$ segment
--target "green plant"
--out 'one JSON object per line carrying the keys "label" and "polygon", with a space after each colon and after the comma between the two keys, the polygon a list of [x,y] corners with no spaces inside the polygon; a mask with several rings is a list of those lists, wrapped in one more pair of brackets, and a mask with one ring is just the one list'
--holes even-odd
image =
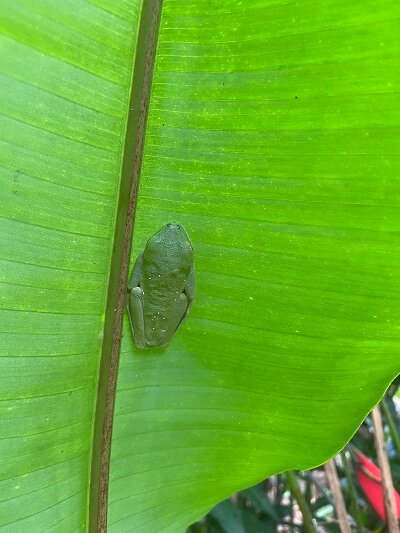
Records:
{"label": "green plant", "polygon": [[[109,513],[109,531],[180,531],[224,497],[273,473],[291,468],[306,469],[331,457],[348,439],[398,371],[398,341],[393,332],[398,320],[399,193],[397,145],[399,106],[396,91],[399,44],[397,33],[398,2],[358,0],[350,6],[342,0],[285,4],[269,0],[228,1],[166,0],[163,7],[145,142],[133,244],[134,255],[161,224],[175,220],[183,223],[195,245],[198,295],[190,318],[165,352],[135,353],[126,323],[124,328],[112,444]],[[148,43],[156,36],[150,15],[159,2],[132,0],[2,0],[0,64],[2,72],[0,181],[2,386],[0,407],[2,420],[0,521],[7,527],[74,530],[99,522],[98,499],[104,512],[110,422],[114,383],[120,334],[113,315],[123,310],[123,289],[131,214],[127,207],[132,174],[137,178],[142,149],[140,143],[149,78]]]}

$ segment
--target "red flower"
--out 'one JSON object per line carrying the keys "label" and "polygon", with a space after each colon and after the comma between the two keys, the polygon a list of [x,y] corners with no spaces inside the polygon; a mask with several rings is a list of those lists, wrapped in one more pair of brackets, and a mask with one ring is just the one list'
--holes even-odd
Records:
{"label": "red flower", "polygon": [[[355,456],[357,463],[355,466],[355,474],[364,493],[373,508],[382,520],[386,521],[386,516],[381,478],[381,471],[370,459],[358,451]],[[394,489],[394,494],[397,511],[397,515],[400,519],[400,494]]]}

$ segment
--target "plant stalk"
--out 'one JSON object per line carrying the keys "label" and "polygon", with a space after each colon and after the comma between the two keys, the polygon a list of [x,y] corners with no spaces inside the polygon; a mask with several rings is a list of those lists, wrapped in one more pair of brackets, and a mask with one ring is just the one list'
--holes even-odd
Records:
{"label": "plant stalk", "polygon": [[357,493],[356,488],[353,481],[353,472],[351,463],[349,459],[349,452],[345,450],[341,454],[343,462],[345,469],[349,490],[350,508],[355,519],[357,523],[357,529],[358,533],[363,533],[365,529],[363,524],[359,507],[357,501]]}
{"label": "plant stalk", "polygon": [[351,533],[350,525],[348,519],[346,508],[337,473],[335,464],[333,458],[324,465],[324,468],[332,495],[335,506],[336,513],[339,524],[340,529],[342,533]]}
{"label": "plant stalk", "polygon": [[382,424],[382,419],[379,405],[374,407],[371,413],[375,432],[374,433],[375,446],[376,448],[378,462],[381,472],[384,502],[386,514],[386,520],[389,533],[399,533],[397,513],[394,496],[394,490],[390,467],[385,447],[385,442]]}
{"label": "plant stalk", "polygon": [[316,533],[316,529],[313,522],[312,518],[312,514],[310,509],[300,488],[295,475],[294,471],[288,470],[286,473],[289,487],[291,492],[296,500],[298,504],[302,514],[303,518],[303,527],[307,533]]}

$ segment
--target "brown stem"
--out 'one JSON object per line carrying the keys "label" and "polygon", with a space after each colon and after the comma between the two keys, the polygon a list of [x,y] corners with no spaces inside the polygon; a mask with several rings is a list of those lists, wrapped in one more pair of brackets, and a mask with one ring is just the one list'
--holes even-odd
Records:
{"label": "brown stem", "polygon": [[106,532],[110,456],[113,418],[123,319],[125,307],[127,279],[134,217],[143,150],[148,107],[149,103],[154,62],[162,3],[162,0],[144,0],[141,14],[133,74],[131,99],[129,105],[129,111],[116,221],[107,301],[105,315],[105,322],[100,367],[95,421],[94,426],[89,502],[89,532]]}
{"label": "brown stem", "polygon": [[381,472],[384,502],[386,514],[386,520],[389,533],[398,533],[399,531],[398,521],[395,501],[394,496],[394,490],[390,467],[385,447],[385,442],[383,430],[381,413],[378,404],[372,411],[372,419],[374,427],[374,438],[378,461]]}
{"label": "brown stem", "polygon": [[304,496],[297,481],[294,471],[290,470],[286,472],[288,483],[290,490],[297,502],[303,517],[303,524],[304,530],[308,533],[316,533],[316,529],[313,522],[311,510],[308,506]]}
{"label": "brown stem", "polygon": [[353,477],[353,472],[352,465],[350,459],[350,454],[347,450],[343,450],[341,455],[345,470],[348,485],[350,505],[349,506],[357,523],[357,529],[358,533],[364,533],[365,530],[359,506],[357,500],[357,492],[354,484]]}
{"label": "brown stem", "polygon": [[351,529],[349,523],[346,508],[337,473],[335,464],[333,458],[324,465],[325,473],[327,477],[328,482],[332,495],[333,500],[335,505],[335,509],[341,533],[351,533]]}

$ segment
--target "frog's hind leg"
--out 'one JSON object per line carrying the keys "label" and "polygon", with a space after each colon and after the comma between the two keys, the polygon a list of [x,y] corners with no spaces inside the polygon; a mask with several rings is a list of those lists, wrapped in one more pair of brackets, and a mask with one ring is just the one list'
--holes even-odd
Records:
{"label": "frog's hind leg", "polygon": [[145,348],[146,344],[145,337],[144,320],[143,299],[143,295],[141,287],[133,287],[129,292],[128,309],[128,313],[130,324],[135,346],[140,349]]}
{"label": "frog's hind leg", "polygon": [[144,324],[143,293],[140,286],[141,280],[142,265],[143,253],[138,256],[135,262],[131,275],[128,281],[127,294],[127,307],[130,324],[135,346],[138,348],[145,348],[146,343],[145,340]]}
{"label": "frog's hind leg", "polygon": [[181,293],[178,299],[177,305],[171,317],[170,323],[163,332],[163,338],[167,340],[161,344],[162,347],[165,347],[169,342],[178,328],[185,317],[188,306],[188,300],[185,294]]}

